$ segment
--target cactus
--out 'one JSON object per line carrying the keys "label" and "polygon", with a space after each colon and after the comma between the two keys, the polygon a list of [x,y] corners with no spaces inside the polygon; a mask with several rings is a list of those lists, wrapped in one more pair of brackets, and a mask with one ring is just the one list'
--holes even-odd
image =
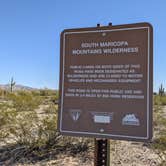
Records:
{"label": "cactus", "polygon": [[163,96],[165,92],[164,91],[164,90],[162,83],[159,89],[159,95],[162,96]]}
{"label": "cactus", "polygon": [[16,81],[15,83],[13,78],[12,76],[10,83],[10,87],[11,93],[13,90],[14,85],[15,87]]}

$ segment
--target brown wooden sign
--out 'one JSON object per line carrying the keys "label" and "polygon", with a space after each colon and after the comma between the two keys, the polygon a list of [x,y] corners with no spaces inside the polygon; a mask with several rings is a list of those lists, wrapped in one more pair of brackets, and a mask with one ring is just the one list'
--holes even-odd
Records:
{"label": "brown wooden sign", "polygon": [[61,34],[60,80],[60,93],[59,116],[59,131],[65,135],[94,137],[120,139],[145,141],[151,139],[152,135],[152,106],[153,60],[153,37],[152,26],[147,23],[138,23],[136,24],[98,27],[90,28],[72,29],[64,30]]}

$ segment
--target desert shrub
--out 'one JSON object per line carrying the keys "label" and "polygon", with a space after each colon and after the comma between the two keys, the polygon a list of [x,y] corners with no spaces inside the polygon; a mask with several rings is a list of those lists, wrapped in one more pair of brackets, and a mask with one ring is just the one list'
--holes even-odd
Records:
{"label": "desert shrub", "polygon": [[[7,124],[11,124],[12,128],[9,128],[9,134],[12,135],[18,144],[31,145],[37,144],[35,145],[46,143],[47,141],[52,139],[56,137],[57,132],[56,131],[57,126],[56,121],[57,121],[56,116],[57,107],[53,103],[49,104],[49,107],[45,110],[45,114],[48,114],[44,119],[40,120],[35,110],[41,103],[41,99],[40,97],[37,93],[33,92],[20,91],[13,93],[9,93],[6,97],[7,101],[8,101],[6,106],[3,106],[3,112],[0,104],[1,109],[0,114],[0,127],[5,126],[7,126]],[[53,92],[48,92],[51,93]],[[12,114],[15,113],[14,115]]]}
{"label": "desert shrub", "polygon": [[48,104],[52,103],[57,104],[58,102],[58,91],[54,90],[44,89],[45,90],[40,90],[40,96],[42,100],[42,104]]}
{"label": "desert shrub", "polygon": [[44,118],[41,123],[42,129],[40,132],[43,137],[46,141],[51,141],[49,140],[55,139],[55,138],[57,135],[57,125],[56,121],[57,123],[57,118],[56,114],[50,116],[49,115]]}
{"label": "desert shrub", "polygon": [[48,96],[47,90],[40,90],[40,95],[43,96]]}
{"label": "desert shrub", "polygon": [[9,92],[6,90],[0,89],[0,98],[4,98]]}
{"label": "desert shrub", "polygon": [[33,96],[31,92],[20,91],[18,92],[12,93],[8,93],[6,97],[6,102],[0,105],[0,127],[4,129],[3,131],[1,128],[1,136],[5,137],[10,136],[12,136],[13,140],[20,144],[29,144],[36,141],[37,137],[37,127],[38,119],[37,114],[34,110],[39,106],[40,102],[40,98],[35,96]]}
{"label": "desert shrub", "polygon": [[45,89],[41,89],[40,91],[40,95],[43,96],[56,96],[57,94],[56,90]]}
{"label": "desert shrub", "polygon": [[32,96],[40,96],[40,91],[38,90],[35,90],[31,91]]}
{"label": "desert shrub", "polygon": [[160,105],[161,104],[160,97],[159,95],[154,95],[153,97],[153,101],[154,105]]}
{"label": "desert shrub", "polygon": [[155,95],[153,98],[154,105],[166,105],[166,96],[163,96]]}
{"label": "desert shrub", "polygon": [[2,103],[4,104],[0,104],[0,138],[1,142],[3,138],[3,141],[5,141],[4,138],[6,138],[8,135],[9,137],[9,135],[14,128],[14,124],[16,123],[16,118],[18,114],[17,113],[16,109],[12,108],[12,106],[11,105],[7,103]]}
{"label": "desert shrub", "polygon": [[31,111],[37,108],[39,105],[41,101],[40,98],[32,95],[31,92],[19,91],[21,92],[13,93],[8,94],[8,100],[11,100],[13,104],[13,107],[17,109],[16,110],[19,112],[24,111],[26,112],[27,111]]}
{"label": "desert shrub", "polygon": [[3,90],[1,88],[0,90],[0,96],[4,95],[3,94]]}
{"label": "desert shrub", "polygon": [[[0,120],[2,120],[0,125],[0,138],[3,139],[9,136],[10,135],[17,144],[20,145],[28,147],[32,149],[39,148],[47,145],[49,147],[48,145],[52,144],[52,145],[56,143],[59,137],[57,130],[56,120],[56,116],[47,117],[42,120],[42,122],[39,121],[37,116],[35,112],[21,112],[23,113],[14,112],[17,114],[13,114],[12,109],[11,111],[6,113],[6,111],[0,114]],[[2,119],[2,117],[4,118],[6,119]]]}
{"label": "desert shrub", "polygon": [[165,131],[166,130],[165,126],[166,128],[166,118],[165,118],[161,115],[157,117],[159,118],[157,119],[159,126],[160,126],[164,129],[165,127]]}
{"label": "desert shrub", "polygon": [[36,112],[34,111],[30,111],[32,112],[23,112],[19,113],[17,117],[16,118],[15,130],[12,130],[11,133],[14,137],[15,139],[18,144],[29,145],[35,142],[36,142],[37,138],[37,127],[36,123],[38,122],[38,118]]}
{"label": "desert shrub", "polygon": [[57,104],[58,104],[58,96],[51,96],[50,99],[51,102]]}
{"label": "desert shrub", "polygon": [[165,134],[161,136],[155,140],[154,139],[153,147],[156,149],[164,151],[166,150],[166,135]]}
{"label": "desert shrub", "polygon": [[57,148],[62,150],[63,151],[70,151],[70,153],[74,155],[75,154],[88,150],[90,146],[91,148],[93,145],[93,140],[88,138],[72,137],[64,136],[60,135],[58,131],[57,130],[57,114],[51,114],[51,117],[48,113],[48,116],[45,117],[38,126],[38,142],[35,146],[43,147],[43,146],[47,147],[47,149]]}
{"label": "desert shrub", "polygon": [[161,96],[160,101],[161,101],[161,105],[166,105],[166,96]]}
{"label": "desert shrub", "polygon": [[44,94],[51,95],[47,98],[49,96],[44,96],[44,100],[49,99],[48,104],[46,101],[46,107],[40,107],[39,115],[37,111],[38,106],[43,104],[41,97],[41,93],[36,91],[30,92],[21,91],[19,92],[7,93],[5,101],[8,102],[1,104],[0,102],[0,138],[5,138],[9,136],[15,140],[17,149],[11,153],[15,160],[21,160],[21,156],[23,157],[27,156],[36,155],[39,160],[45,156],[49,155],[50,151],[54,152],[58,155],[60,151],[65,153],[67,151],[74,155],[78,153],[86,151],[93,146],[93,141],[92,139],[61,136],[57,131],[57,106],[52,101],[52,99],[58,99],[57,93],[50,91]]}
{"label": "desert shrub", "polygon": [[87,151],[91,146],[92,149],[93,145],[93,139],[87,138],[77,138],[74,144],[74,142],[73,142],[71,147],[71,151],[74,155],[75,154]]}
{"label": "desert shrub", "polygon": [[63,136],[62,135],[57,144],[58,145],[64,149],[64,150],[68,150],[71,154],[76,155],[74,154],[80,153],[86,151],[91,148],[95,148],[94,147],[93,139],[89,138],[79,137]]}
{"label": "desert shrub", "polygon": [[46,144],[51,140],[56,139],[57,135],[57,125],[56,123],[57,119],[56,114],[48,115],[41,120],[39,120],[39,119],[36,112],[34,111],[30,111],[26,112],[23,112],[19,113],[19,116],[17,116],[16,129],[12,132],[11,132],[15,137],[18,144],[26,145],[32,147],[38,147],[42,146]]}
{"label": "desert shrub", "polygon": [[[45,114],[53,114],[57,114],[58,106],[52,103],[50,103],[48,107],[44,109]],[[53,115],[49,115],[51,116]]]}

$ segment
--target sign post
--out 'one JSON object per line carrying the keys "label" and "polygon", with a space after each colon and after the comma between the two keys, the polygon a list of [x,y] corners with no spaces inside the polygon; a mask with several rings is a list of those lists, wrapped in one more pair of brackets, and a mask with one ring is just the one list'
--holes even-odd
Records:
{"label": "sign post", "polygon": [[137,23],[124,25],[95,27],[91,28],[71,29],[64,30],[61,34],[60,79],[60,96],[58,126],[59,130],[63,135],[80,136],[109,139],[115,139],[139,141],[149,141],[152,137],[152,117],[153,67],[153,33],[152,26],[148,23]]}
{"label": "sign post", "polygon": [[[94,159],[94,166],[110,166],[110,144],[109,139],[100,139],[96,138],[94,139],[95,143]],[[112,23],[109,23],[109,26],[112,26]],[[100,24],[97,24],[97,27],[100,27]]]}
{"label": "sign post", "polygon": [[95,139],[95,149],[94,156],[95,154],[94,159],[94,166],[109,166],[110,164],[110,144],[108,139]]}

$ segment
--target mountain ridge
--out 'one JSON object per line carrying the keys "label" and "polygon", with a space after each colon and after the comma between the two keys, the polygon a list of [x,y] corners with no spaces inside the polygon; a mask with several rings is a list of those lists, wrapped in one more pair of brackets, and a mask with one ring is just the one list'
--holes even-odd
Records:
{"label": "mountain ridge", "polygon": [[[14,92],[15,91],[22,90],[29,91],[34,90],[38,90],[38,88],[33,88],[28,86],[17,84],[14,86],[13,87]],[[6,90],[10,90],[10,84],[0,84],[0,89]]]}

